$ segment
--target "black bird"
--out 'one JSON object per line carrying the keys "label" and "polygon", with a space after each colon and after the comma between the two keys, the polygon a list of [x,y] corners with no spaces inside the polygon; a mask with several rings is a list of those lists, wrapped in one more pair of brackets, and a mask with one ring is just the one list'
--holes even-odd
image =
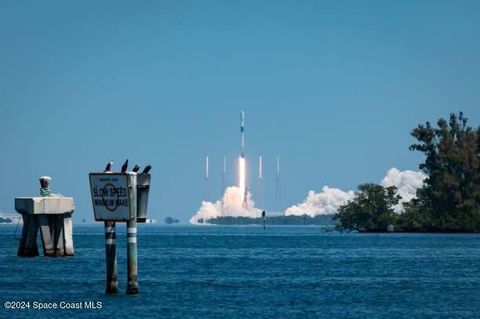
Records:
{"label": "black bird", "polygon": [[109,162],[108,162],[105,168],[104,173],[110,172],[112,171],[112,167],[114,163],[115,162],[111,161]]}
{"label": "black bird", "polygon": [[144,169],[142,173],[143,174],[148,174],[151,169],[151,165],[147,165]]}
{"label": "black bird", "polygon": [[125,173],[127,171],[128,165],[128,158],[124,163],[121,168],[121,173]]}
{"label": "black bird", "polygon": [[132,170],[132,171],[136,173],[137,172],[139,171],[140,167],[136,164]]}

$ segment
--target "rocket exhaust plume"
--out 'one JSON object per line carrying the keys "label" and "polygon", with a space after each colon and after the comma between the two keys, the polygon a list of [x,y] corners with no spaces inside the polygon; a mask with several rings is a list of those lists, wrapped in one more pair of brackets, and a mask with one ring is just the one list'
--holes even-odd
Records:
{"label": "rocket exhaust plume", "polygon": [[238,165],[239,169],[239,175],[238,186],[242,192],[244,192],[246,188],[246,162],[244,157],[240,156],[239,159]]}

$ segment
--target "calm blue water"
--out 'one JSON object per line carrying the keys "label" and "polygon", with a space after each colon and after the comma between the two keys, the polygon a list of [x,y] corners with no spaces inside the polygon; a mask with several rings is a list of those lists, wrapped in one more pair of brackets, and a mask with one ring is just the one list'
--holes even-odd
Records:
{"label": "calm blue water", "polygon": [[[105,264],[103,226],[74,226],[75,257],[62,258],[20,258],[16,256],[18,242],[13,237],[15,226],[0,224],[0,317],[5,318],[78,318],[119,317],[162,318],[371,318],[451,317],[478,318],[480,309],[480,235],[349,234],[323,233],[316,227],[271,227],[264,231],[259,227],[188,227],[145,225],[139,226],[139,274],[140,296],[126,296],[126,254],[125,224],[117,225],[119,282],[121,294],[107,297],[104,293]],[[103,305],[101,310],[7,310],[2,306],[5,301],[69,302],[100,301]]]}

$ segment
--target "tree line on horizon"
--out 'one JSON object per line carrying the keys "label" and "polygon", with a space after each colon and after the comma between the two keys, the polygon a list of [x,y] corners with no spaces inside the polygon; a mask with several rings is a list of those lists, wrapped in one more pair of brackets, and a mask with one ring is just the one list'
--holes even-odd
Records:
{"label": "tree line on horizon", "polygon": [[412,151],[419,151],[425,155],[425,161],[418,166],[427,175],[422,188],[417,189],[416,198],[404,204],[404,211],[399,214],[395,212],[393,207],[399,203],[400,199],[395,186],[387,187],[372,183],[360,184],[354,198],[340,208],[334,218],[338,223],[337,228],[341,230],[354,230],[368,232],[375,232],[391,230],[409,232],[480,232],[480,127],[475,129],[468,125],[468,120],[463,113],[450,114],[449,120],[440,117],[435,126],[428,122],[418,125],[410,134],[417,141],[408,148]]}
{"label": "tree line on horizon", "polygon": [[[305,215],[299,216],[295,215],[283,216],[268,216],[268,213],[265,222],[266,225],[313,225],[329,227],[333,228],[338,224],[333,219],[333,215],[321,215],[311,216]],[[256,217],[228,216],[220,216],[206,220],[210,224],[221,225],[263,225],[263,217]],[[203,224],[203,218],[198,222]]]}

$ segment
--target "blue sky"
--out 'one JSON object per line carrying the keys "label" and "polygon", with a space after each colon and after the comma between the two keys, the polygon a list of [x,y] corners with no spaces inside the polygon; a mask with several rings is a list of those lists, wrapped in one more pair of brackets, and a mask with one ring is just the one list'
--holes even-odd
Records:
{"label": "blue sky", "polygon": [[[248,166],[255,166],[257,155],[264,155],[266,207],[273,207],[275,156],[282,158],[282,204],[284,208],[302,201],[310,189],[319,191],[323,185],[351,189],[364,182],[379,182],[389,168],[416,169],[423,157],[407,150],[413,141],[409,133],[417,124],[463,110],[475,127],[480,123],[480,3],[476,1],[81,1],[19,1],[1,0],[0,6],[0,205],[2,212],[13,212],[14,197],[38,193],[38,176],[47,174],[53,177],[53,190],[76,198],[75,221],[93,220],[87,173],[102,170],[108,160],[115,159],[118,168],[126,157],[132,163],[151,164],[153,177],[149,211],[158,219],[173,215],[185,223],[199,208],[203,195],[204,156],[208,154],[211,160],[210,200],[220,197],[223,155],[228,157],[230,184],[235,182],[234,163],[239,151],[239,110],[246,111]],[[256,167],[249,172],[254,195]]]}

